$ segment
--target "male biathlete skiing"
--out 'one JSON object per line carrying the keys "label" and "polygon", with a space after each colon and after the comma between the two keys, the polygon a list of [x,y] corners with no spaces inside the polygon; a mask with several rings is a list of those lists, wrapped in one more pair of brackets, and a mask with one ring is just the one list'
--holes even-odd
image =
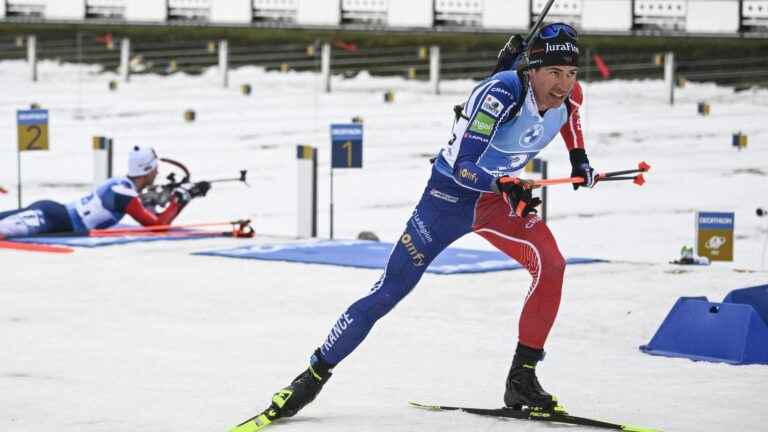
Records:
{"label": "male biathlete skiing", "polygon": [[583,95],[577,82],[579,45],[576,31],[566,23],[545,25],[531,40],[515,66],[507,64],[473,89],[462,109],[458,109],[451,139],[443,146],[432,167],[432,173],[421,199],[391,253],[383,274],[368,294],[351,305],[343,312],[326,339],[311,355],[309,366],[286,387],[275,393],[268,410],[232,429],[237,432],[256,431],[277,418],[293,416],[314,399],[331,377],[333,369],[357,348],[374,325],[413,289],[432,260],[455,240],[473,231],[526,268],[533,278],[519,321],[519,339],[507,378],[503,399],[506,406],[519,409],[525,407],[552,411],[558,402],[538,383],[536,365],[544,358],[544,346],[557,314],[560,302],[565,262],[549,229],[536,214],[535,209],[541,200],[532,197],[530,185],[515,176],[560,133],[570,154],[572,176],[585,179],[579,186],[590,188],[596,183],[586,154],[578,115]]}

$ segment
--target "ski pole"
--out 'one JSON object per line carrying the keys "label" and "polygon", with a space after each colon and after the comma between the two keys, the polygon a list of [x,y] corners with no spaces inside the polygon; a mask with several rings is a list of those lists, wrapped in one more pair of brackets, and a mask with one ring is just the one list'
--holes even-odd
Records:
{"label": "ski pole", "polygon": [[[558,178],[542,180],[536,180],[532,182],[531,188],[562,184],[577,184],[584,183],[584,179],[581,177],[570,177],[568,178]],[[595,182],[610,181],[618,181],[633,180],[635,184],[641,185],[645,183],[645,180],[642,174],[635,176],[620,176],[604,177],[604,174],[597,174]]]}
{"label": "ski pole", "polygon": [[[645,162],[640,162],[637,169],[617,171],[595,174],[596,181],[609,181],[632,180],[637,184],[642,185],[645,181],[642,173],[646,172],[652,167]],[[584,183],[584,178],[580,177],[571,177],[536,180],[523,180],[516,177],[504,177],[499,180],[502,183],[512,183],[520,185],[525,189],[546,186],[562,184],[577,184]],[[622,174],[639,173],[637,176],[626,176]]]}
{"label": "ski pole", "polygon": [[[497,56],[497,64],[493,69],[491,75],[495,74],[502,70],[510,68],[514,64],[513,60],[521,53],[521,48],[527,46],[535,36],[539,30],[550,9],[555,0],[548,0],[538,17],[537,20],[528,33],[524,38],[518,34],[512,35]],[[525,59],[525,63],[527,63],[527,55],[524,55]]]}
{"label": "ski pole", "polygon": [[[577,184],[584,183],[584,179],[581,177],[570,177],[566,178],[557,178],[542,180],[536,180],[528,182],[520,186],[526,189],[533,189],[545,186],[549,186],[563,184]],[[610,177],[603,178],[599,174],[596,181],[610,181],[631,180],[640,185],[645,182],[643,175],[632,176]],[[500,181],[503,183],[514,183],[519,184],[524,182],[514,182],[506,179]]]}
{"label": "ski pole", "polygon": [[597,176],[598,181],[612,181],[631,180],[636,180],[639,178],[637,177],[642,177],[642,174],[639,174],[635,176],[613,176],[609,177]]}
{"label": "ski pole", "polygon": [[541,26],[555,0],[548,0],[534,25],[524,41],[524,46],[528,45],[536,34]]}
{"label": "ski pole", "polygon": [[578,177],[556,178],[540,180],[526,180],[515,177],[503,177],[498,180],[503,184],[510,183],[519,185],[525,189],[533,189],[545,186],[564,184],[574,184],[583,183],[584,181],[583,177]]}
{"label": "ski pole", "polygon": [[631,180],[639,186],[642,186],[645,182],[644,176],[641,174],[634,176],[624,176],[602,177],[597,177],[596,182],[609,181],[616,181]]}
{"label": "ski pole", "polygon": [[[512,183],[520,185],[525,189],[535,189],[541,187],[562,184],[575,184],[584,183],[584,178],[578,177],[560,178],[529,181],[531,180],[523,180],[513,177],[500,179],[501,183]],[[631,180],[640,187],[645,183],[644,175],[640,174],[636,176],[623,176],[605,177],[597,176],[595,182],[602,181],[622,181]],[[520,200],[514,212],[519,216],[521,216],[527,204],[526,202]],[[503,199],[507,200],[506,194]]]}
{"label": "ski pole", "polygon": [[652,167],[644,161],[643,161],[638,164],[638,169],[627,170],[608,172],[599,175],[604,179],[609,177],[613,177],[628,174],[641,173],[648,172]]}
{"label": "ski pole", "polygon": [[[602,181],[609,181],[632,180],[636,184],[640,186],[646,182],[642,174],[651,170],[651,166],[643,160],[638,165],[637,169],[614,171],[596,174],[595,178],[595,182]],[[581,177],[571,177],[567,178],[561,178],[541,180],[537,180],[533,182],[534,186],[541,186],[561,184],[575,184],[584,183],[584,179]],[[641,173],[635,176],[628,176],[625,174],[633,174],[635,173]]]}

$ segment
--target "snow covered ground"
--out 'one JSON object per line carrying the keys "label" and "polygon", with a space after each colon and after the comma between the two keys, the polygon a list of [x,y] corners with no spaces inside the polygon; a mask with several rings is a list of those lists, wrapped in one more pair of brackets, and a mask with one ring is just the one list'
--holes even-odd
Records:
{"label": "snow covered ground", "polygon": [[[207,198],[192,203],[178,221],[183,223],[251,217],[258,234],[253,240],[215,239],[106,247],[60,256],[0,250],[0,431],[223,431],[266,406],[272,393],[299,373],[340,312],[369,289],[379,271],[191,256],[191,252],[239,245],[288,241],[296,232],[295,144],[312,144],[320,147],[320,235],[328,234],[329,124],[361,116],[365,119],[364,170],[335,171],[336,237],[354,238],[359,231],[370,229],[389,242],[398,237],[429,175],[428,159],[448,137],[453,104],[461,101],[474,84],[470,81],[443,82],[441,96],[430,95],[426,84],[394,78],[333,78],[334,93],[322,94],[317,73],[267,73],[255,67],[233,71],[229,90],[220,88],[215,69],[201,76],[137,76],[111,93],[106,83],[117,77],[90,67],[41,63],[39,83],[30,83],[24,62],[0,62],[0,143],[0,184],[10,192],[0,196],[0,210],[16,207],[16,110],[35,102],[50,110],[51,152],[22,154],[25,204],[45,197],[65,202],[87,193],[92,176],[91,136],[108,135],[116,141],[115,165],[122,169],[131,145],[153,145],[162,156],[184,160],[198,179],[236,175],[239,169],[249,169],[252,188],[236,184],[216,185]],[[586,85],[585,130],[589,156],[597,170],[626,169],[644,160],[654,166],[644,187],[605,183],[590,192],[555,186],[550,191],[550,225],[565,255],[605,258],[613,263],[568,267],[560,313],[538,373],[542,381],[573,413],[675,431],[765,431],[768,367],[715,364],[648,356],[636,348],[648,342],[678,296],[704,295],[719,302],[729,290],[768,282],[763,255],[768,220],[755,217],[756,206],[768,206],[768,90],[739,92],[709,84],[690,84],[677,92],[675,106],[668,106],[662,81],[610,82]],[[338,368],[333,379],[317,400],[294,419],[274,426],[276,431],[395,431],[489,430],[543,431],[560,427],[480,418],[460,413],[431,413],[408,408],[406,401],[500,406],[503,383],[516,343],[517,320],[530,277],[522,271],[472,275],[425,275],[417,289],[373,330],[367,341]],[[694,245],[694,211],[736,211],[735,262],[684,269],[667,264],[684,245]],[[560,139],[545,151],[553,178],[571,173]],[[731,147],[731,135],[739,130],[749,136],[749,147],[740,153]],[[455,246],[489,249],[480,237],[469,235]],[[713,106],[710,117],[697,116],[696,103],[705,100]],[[240,83],[251,83],[255,91],[249,98],[238,93]],[[185,124],[181,113],[195,108],[198,120]],[[395,103],[383,103],[383,92],[395,90]]]}

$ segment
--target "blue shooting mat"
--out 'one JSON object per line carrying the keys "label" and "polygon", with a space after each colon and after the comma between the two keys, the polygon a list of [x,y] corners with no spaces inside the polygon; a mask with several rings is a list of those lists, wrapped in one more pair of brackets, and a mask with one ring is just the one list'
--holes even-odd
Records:
{"label": "blue shooting mat", "polygon": [[187,240],[217,237],[221,237],[221,233],[195,230],[176,230],[167,233],[148,235],[119,235],[104,237],[95,237],[71,235],[61,236],[44,236],[16,237],[5,239],[9,241],[38,244],[61,245],[75,247],[95,248],[99,247],[124,244],[174,240]]}
{"label": "blue shooting mat", "polygon": [[[325,241],[271,245],[256,245],[220,250],[197,252],[192,255],[215,256],[248,259],[333,265],[351,267],[375,269],[383,269],[393,247],[393,243],[353,240],[351,241]],[[432,262],[426,271],[431,273],[442,274],[477,273],[521,269],[521,265],[501,252],[455,248],[447,248]],[[569,258],[567,264],[582,264],[607,262],[603,260],[588,258]]]}

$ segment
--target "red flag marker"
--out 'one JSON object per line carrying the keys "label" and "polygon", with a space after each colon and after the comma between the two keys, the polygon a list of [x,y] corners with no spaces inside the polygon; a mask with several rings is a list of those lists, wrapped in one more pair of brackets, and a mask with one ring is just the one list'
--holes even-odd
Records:
{"label": "red flag marker", "polygon": [[593,59],[602,78],[606,79],[610,78],[611,74],[610,70],[602,57],[598,54],[594,54]]}

